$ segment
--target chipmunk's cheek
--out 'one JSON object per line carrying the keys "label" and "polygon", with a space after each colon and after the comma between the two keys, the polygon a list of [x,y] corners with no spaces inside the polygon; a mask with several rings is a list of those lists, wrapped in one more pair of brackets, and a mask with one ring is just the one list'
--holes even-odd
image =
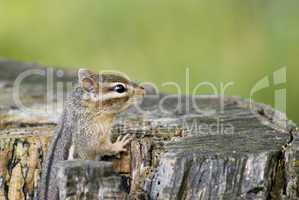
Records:
{"label": "chipmunk's cheek", "polygon": [[131,105],[130,101],[130,97],[126,96],[128,97],[122,97],[124,98],[120,99],[120,104],[119,104],[117,109],[120,111],[122,111],[126,109]]}

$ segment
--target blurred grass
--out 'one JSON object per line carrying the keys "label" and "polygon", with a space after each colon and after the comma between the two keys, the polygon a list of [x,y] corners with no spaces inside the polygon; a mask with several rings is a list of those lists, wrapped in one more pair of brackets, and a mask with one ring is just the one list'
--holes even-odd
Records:
{"label": "blurred grass", "polygon": [[[171,92],[176,92],[175,88],[161,85],[167,81],[174,81],[185,87],[185,67],[190,69],[190,79],[191,90],[198,82],[207,81],[216,84],[233,81],[234,85],[227,89],[226,95],[235,95],[248,98],[251,89],[257,81],[266,76],[272,77],[273,72],[282,67],[287,66],[287,81],[286,85],[272,86],[261,91],[254,96],[257,101],[273,105],[275,89],[287,87],[287,111],[289,118],[299,123],[299,110],[297,104],[299,94],[297,86],[298,82],[299,64],[298,58],[299,50],[299,14],[298,9],[299,1],[294,0],[278,1],[261,0],[241,1],[237,0],[217,1],[186,0],[142,1],[126,0],[128,1],[94,0],[87,1],[79,0],[51,1],[29,0],[25,1],[9,0],[0,0],[0,57],[60,66],[89,66],[95,69],[111,69],[120,70],[128,74],[131,78],[156,83],[162,91]],[[199,91],[205,93],[212,92],[208,87]]]}

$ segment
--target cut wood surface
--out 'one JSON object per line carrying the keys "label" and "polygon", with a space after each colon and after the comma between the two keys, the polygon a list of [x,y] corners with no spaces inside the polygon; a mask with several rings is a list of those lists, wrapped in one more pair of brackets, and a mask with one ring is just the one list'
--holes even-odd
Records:
{"label": "cut wood surface", "polygon": [[[296,141],[297,127],[292,123],[287,121],[284,115],[265,105],[254,103],[235,97],[201,96],[196,97],[180,96],[182,102],[178,105],[178,97],[168,97],[164,94],[154,94],[148,88],[148,93],[141,105],[143,111],[133,108],[119,116],[112,130],[115,136],[128,133],[136,136],[129,147],[128,153],[121,154],[120,157],[107,158],[106,163],[95,161],[65,161],[60,164],[60,198],[65,199],[75,199],[79,196],[90,199],[95,196],[108,195],[123,199],[127,196],[131,199],[190,199],[194,200],[203,199],[297,199],[297,176],[295,170],[295,153],[298,145]],[[26,112],[18,107],[12,97],[13,91],[13,83],[17,74],[13,72],[11,76],[1,77],[0,94],[0,199],[33,199],[37,191],[43,158],[45,155],[61,110],[59,99],[50,102],[58,108],[52,112],[52,110]],[[44,108],[47,102],[44,82],[40,80],[23,83],[21,93],[22,103],[29,108]],[[0,69],[13,70],[12,64],[8,66],[9,61],[2,61],[0,65]],[[69,76],[65,79],[58,80],[74,80],[73,72],[65,72]],[[109,173],[104,176],[97,171],[107,169]],[[110,186],[118,189],[111,193],[107,190]],[[99,180],[105,180],[106,185],[97,184]],[[163,99],[163,111],[158,104]],[[79,188],[74,181],[73,176],[77,177]],[[15,67],[23,64],[13,62]],[[85,189],[91,192],[84,194]]]}

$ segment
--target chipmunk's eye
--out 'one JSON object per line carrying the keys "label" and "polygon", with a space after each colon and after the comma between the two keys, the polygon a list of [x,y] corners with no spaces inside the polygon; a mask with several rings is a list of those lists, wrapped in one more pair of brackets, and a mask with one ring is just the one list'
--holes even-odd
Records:
{"label": "chipmunk's eye", "polygon": [[124,85],[120,84],[117,84],[117,85],[113,87],[113,91],[117,92],[118,93],[123,93],[127,91],[127,89]]}

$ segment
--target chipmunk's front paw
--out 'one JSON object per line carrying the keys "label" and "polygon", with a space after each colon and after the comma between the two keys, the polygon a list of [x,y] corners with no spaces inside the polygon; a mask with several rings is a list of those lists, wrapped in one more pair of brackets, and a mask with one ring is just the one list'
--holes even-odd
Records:
{"label": "chipmunk's front paw", "polygon": [[125,147],[125,146],[131,142],[133,138],[129,135],[131,134],[128,134],[122,137],[123,136],[120,136],[118,137],[115,143],[113,143],[113,148],[115,149],[113,149],[116,153],[125,152],[127,151]]}

